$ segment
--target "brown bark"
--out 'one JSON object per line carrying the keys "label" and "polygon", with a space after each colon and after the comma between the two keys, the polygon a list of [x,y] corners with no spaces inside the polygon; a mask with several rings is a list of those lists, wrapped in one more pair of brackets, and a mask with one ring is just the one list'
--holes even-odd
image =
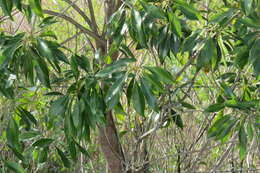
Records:
{"label": "brown bark", "polygon": [[124,160],[124,156],[122,150],[118,137],[117,132],[111,111],[109,112],[108,112],[106,116],[106,120],[107,122],[105,127],[99,128],[99,133],[100,131],[99,137],[102,151],[104,155],[108,165],[111,173],[123,173],[124,169],[124,165],[123,164]]}

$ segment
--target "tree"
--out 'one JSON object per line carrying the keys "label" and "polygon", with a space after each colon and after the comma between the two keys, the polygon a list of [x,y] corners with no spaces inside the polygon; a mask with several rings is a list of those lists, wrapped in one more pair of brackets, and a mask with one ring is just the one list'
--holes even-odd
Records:
{"label": "tree", "polygon": [[[19,33],[15,35],[6,34],[2,32],[0,36],[1,63],[0,90],[1,94],[7,98],[16,100],[18,91],[32,85],[38,88],[45,88],[49,91],[46,95],[54,99],[50,104],[49,114],[53,116],[59,116],[58,120],[63,123],[65,137],[70,154],[69,159],[59,146],[54,144],[52,139],[45,137],[39,138],[28,146],[40,148],[42,154],[38,157],[40,163],[46,161],[50,145],[54,146],[65,167],[71,168],[70,160],[77,160],[77,149],[88,156],[87,152],[81,145],[81,141],[90,139],[90,130],[98,127],[101,148],[108,164],[110,172],[116,173],[129,172],[147,172],[149,168],[148,162],[149,156],[146,146],[145,138],[169,122],[174,122],[179,129],[185,128],[179,109],[197,109],[187,101],[191,95],[204,89],[205,82],[202,78],[207,77],[207,86],[214,97],[210,100],[203,102],[197,97],[200,102],[210,104],[202,111],[211,116],[208,127],[208,137],[224,141],[235,138],[239,138],[239,147],[241,160],[246,156],[248,140],[253,140],[254,135],[259,139],[259,106],[260,42],[260,16],[259,12],[260,4],[259,0],[224,1],[219,4],[215,2],[207,2],[205,6],[197,2],[180,0],[168,1],[117,1],[109,0],[104,2],[103,18],[104,22],[102,26],[98,24],[92,0],[85,1],[88,7],[87,13],[75,2],[65,0],[63,1],[83,18],[78,21],[64,12],[59,12],[49,9],[45,1],[35,0],[1,0],[0,4],[5,17],[1,18],[2,22],[11,19],[15,20],[15,13],[23,14],[32,28],[30,33]],[[146,161],[141,165],[136,165],[128,160],[118,137],[118,131],[114,118],[118,112],[129,115],[134,114],[142,121],[149,124],[148,116],[157,114],[159,118],[154,128],[142,129],[144,133],[136,138],[137,145],[142,144],[141,157]],[[7,144],[17,158],[23,162],[24,169],[12,162],[4,161],[6,166],[17,172],[23,172],[27,167],[24,151],[28,145],[22,144],[20,136],[29,132],[37,136],[36,132],[31,130],[39,123],[32,112],[32,108],[28,105],[19,104],[16,109],[15,115],[10,119],[6,130]],[[74,50],[61,44],[52,30],[48,30],[50,25],[54,24],[58,18],[69,23],[75,27],[78,33],[64,42],[68,42],[83,33],[89,45],[90,52],[78,55],[77,44]],[[56,89],[66,84],[65,89],[61,91]],[[217,169],[221,165],[220,161],[213,169]]]}

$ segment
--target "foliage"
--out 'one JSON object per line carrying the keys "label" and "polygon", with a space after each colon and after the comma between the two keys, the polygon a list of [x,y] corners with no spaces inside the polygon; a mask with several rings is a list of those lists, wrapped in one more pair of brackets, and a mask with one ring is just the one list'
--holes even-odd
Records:
{"label": "foliage", "polygon": [[[116,114],[126,114],[137,117],[145,121],[155,114],[161,116],[158,120],[159,128],[166,127],[171,123],[175,123],[178,128],[183,129],[186,125],[182,116],[183,110],[199,110],[204,115],[212,118],[208,132],[208,137],[225,142],[235,136],[238,141],[239,153],[242,160],[246,157],[249,144],[254,140],[259,141],[260,120],[259,116],[260,104],[259,92],[260,66],[260,0],[225,1],[209,4],[205,7],[198,2],[180,0],[156,2],[152,1],[125,1],[118,10],[114,12],[104,27],[105,35],[103,40],[98,37],[86,28],[76,28],[89,35],[91,42],[95,42],[97,48],[90,52],[81,54],[70,47],[64,46],[53,31],[47,28],[53,25],[59,25],[53,16],[46,16],[45,6],[41,4],[40,0],[0,0],[0,5],[4,14],[14,20],[13,11],[17,10],[24,14],[33,28],[31,33],[19,32],[15,34],[0,33],[0,94],[4,97],[15,101],[15,110],[9,118],[6,128],[6,145],[21,164],[1,158],[6,168],[19,173],[23,173],[30,170],[30,163],[33,159],[39,164],[47,162],[49,154],[54,161],[59,159],[64,166],[65,170],[74,170],[72,164],[78,161],[80,152],[90,158],[89,152],[81,145],[86,141],[90,142],[91,134],[97,127],[106,125],[106,113],[112,110]],[[45,93],[42,97],[44,105],[37,106],[32,102],[24,103],[20,94],[32,87],[36,87],[35,93]],[[48,134],[56,130],[57,126],[62,127],[67,143],[60,142]],[[105,52],[98,48],[98,43],[103,41],[111,42],[109,49]],[[210,93],[205,100],[202,94],[197,94],[196,100],[190,99],[192,94],[204,92],[207,87]],[[44,122],[40,120],[42,111],[46,116]],[[119,54],[120,58],[114,59],[115,54]]]}

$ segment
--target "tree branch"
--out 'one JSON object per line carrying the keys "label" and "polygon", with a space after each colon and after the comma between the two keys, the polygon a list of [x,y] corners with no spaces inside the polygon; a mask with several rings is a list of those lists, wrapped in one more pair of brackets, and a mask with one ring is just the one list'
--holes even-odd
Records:
{"label": "tree branch", "polygon": [[94,11],[92,3],[92,0],[87,0],[87,3],[88,5],[91,18],[91,20],[93,27],[94,32],[98,33],[98,28],[95,18]]}
{"label": "tree branch", "polygon": [[100,39],[100,36],[88,29],[83,26],[70,17],[60,13],[49,10],[43,10],[44,13],[47,14],[54,16],[59,17],[67,21],[72,24],[77,28],[84,33],[88,34],[91,37],[95,39],[95,40],[103,45],[107,44],[106,43],[101,37]]}
{"label": "tree branch", "polygon": [[86,14],[85,13],[85,12],[80,9],[75,3],[70,0],[63,0],[70,5],[71,5],[72,8],[76,10],[74,11],[77,11],[84,19],[91,28],[94,29],[94,25],[93,24]]}

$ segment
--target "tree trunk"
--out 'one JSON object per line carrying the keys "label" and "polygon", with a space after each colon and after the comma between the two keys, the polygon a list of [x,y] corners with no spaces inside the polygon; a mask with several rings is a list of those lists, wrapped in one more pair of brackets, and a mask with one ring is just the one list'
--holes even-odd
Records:
{"label": "tree trunk", "polygon": [[111,111],[109,111],[106,115],[106,119],[107,123],[105,127],[103,127],[99,128],[100,134],[99,133],[99,138],[101,146],[102,152],[103,152],[111,173],[123,173],[124,169],[124,165],[123,164],[124,160],[124,156],[122,150],[118,137],[117,132]]}

